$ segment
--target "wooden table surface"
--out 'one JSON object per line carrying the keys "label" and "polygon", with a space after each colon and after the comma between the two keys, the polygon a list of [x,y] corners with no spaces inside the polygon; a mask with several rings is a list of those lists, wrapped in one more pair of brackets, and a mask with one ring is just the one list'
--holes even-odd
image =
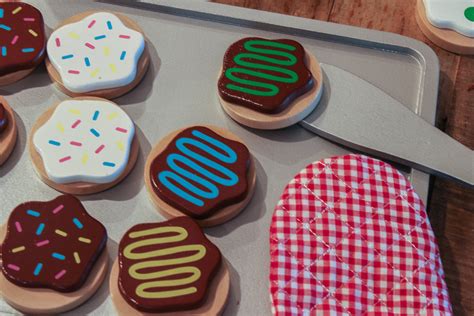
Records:
{"label": "wooden table surface", "polygon": [[[434,49],[439,58],[441,67],[437,126],[451,136],[472,149],[474,148],[474,57],[465,57],[454,54],[435,46],[423,35],[417,25],[414,14],[416,0],[213,0],[216,2],[291,15],[401,34],[424,42]],[[451,300],[455,315],[474,315],[474,190],[468,189],[450,181],[432,177],[433,183],[427,209],[434,230],[438,240]]]}

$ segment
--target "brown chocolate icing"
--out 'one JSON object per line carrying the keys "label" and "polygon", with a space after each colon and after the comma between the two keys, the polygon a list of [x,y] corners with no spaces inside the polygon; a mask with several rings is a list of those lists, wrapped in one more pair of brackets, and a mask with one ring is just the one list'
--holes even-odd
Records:
{"label": "brown chocolate icing", "polygon": [[61,195],[53,200],[46,202],[27,202],[19,205],[11,213],[8,220],[6,237],[1,247],[3,262],[2,271],[7,279],[18,286],[32,288],[47,288],[62,292],[71,292],[79,289],[87,278],[94,264],[106,246],[107,234],[105,227],[99,222],[88,214],[78,199],[71,195]]}
{"label": "brown chocolate icing", "polygon": [[186,129],[179,133],[162,152],[152,161],[149,173],[154,193],[165,202],[193,218],[201,219],[209,217],[226,206],[240,202],[245,198],[248,188],[248,170],[250,163],[250,155],[246,146],[241,143],[223,137],[206,127],[195,126]]}
{"label": "brown chocolate icing", "polygon": [[225,100],[234,104],[244,106],[265,113],[277,113],[282,111],[297,98],[310,90],[315,85],[315,80],[305,63],[305,51],[301,44],[293,40],[286,39],[270,40],[259,38],[244,38],[231,45],[226,52],[224,57],[222,73],[218,82],[218,90],[221,97]]}
{"label": "brown chocolate icing", "polygon": [[0,76],[7,75],[22,70],[30,69],[36,67],[43,59],[46,45],[43,18],[39,10],[29,4],[16,2],[14,3],[0,3]]}
{"label": "brown chocolate icing", "polygon": [[4,107],[2,103],[0,101],[0,134],[5,130],[8,124],[8,121],[7,112]]}
{"label": "brown chocolate icing", "polygon": [[205,302],[208,287],[219,269],[221,264],[221,255],[219,249],[207,239],[199,226],[190,217],[179,217],[162,223],[154,223],[138,224],[127,231],[120,242],[119,249],[119,269],[118,286],[123,297],[132,307],[143,312],[155,313],[188,310],[200,307]]}

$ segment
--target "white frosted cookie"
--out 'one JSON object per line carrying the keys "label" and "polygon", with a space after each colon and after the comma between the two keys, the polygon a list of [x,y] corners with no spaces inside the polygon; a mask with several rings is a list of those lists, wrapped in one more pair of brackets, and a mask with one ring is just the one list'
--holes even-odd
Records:
{"label": "white frosted cookie", "polygon": [[473,38],[474,36],[474,2],[471,0],[423,0],[426,11],[426,15],[430,23],[435,27],[449,29],[465,36]]}
{"label": "white frosted cookie", "polygon": [[59,74],[64,88],[74,93],[84,93],[92,91],[124,87],[132,83],[136,79],[140,60],[145,48],[145,40],[143,34],[126,26],[118,16],[107,12],[99,12],[88,15],[77,22],[67,24],[55,30],[50,37],[47,44],[48,60]]}
{"label": "white frosted cookie", "polygon": [[73,99],[62,102],[56,107],[47,121],[34,132],[32,140],[34,148],[40,155],[47,177],[55,183],[64,184],[77,182],[98,183],[111,183],[120,177],[128,165],[131,148],[135,133],[134,123],[126,113],[112,102],[104,100],[83,100]]}

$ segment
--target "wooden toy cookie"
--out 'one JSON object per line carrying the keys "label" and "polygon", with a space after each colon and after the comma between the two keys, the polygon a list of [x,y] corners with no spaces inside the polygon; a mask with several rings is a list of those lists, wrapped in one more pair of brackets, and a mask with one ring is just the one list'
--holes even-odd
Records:
{"label": "wooden toy cookie", "polygon": [[83,95],[102,97],[108,99],[116,98],[130,91],[142,80],[148,68],[150,59],[145,38],[141,29],[136,23],[127,17],[120,14],[105,12],[87,12],[75,16],[68,19],[58,28],[53,32],[48,41],[47,46],[48,55],[46,61],[47,70],[52,79],[64,93],[74,97]]}
{"label": "wooden toy cookie", "polygon": [[387,163],[361,155],[347,155],[322,160],[309,165],[297,175],[286,187],[274,211],[270,231],[270,288],[273,314],[278,315],[333,315],[451,315],[452,312],[437,244],[422,202],[405,177]]}
{"label": "wooden toy cookie", "polygon": [[470,0],[443,1],[435,0],[417,0],[416,16],[418,25],[424,34],[434,43],[442,48],[459,54],[474,55],[474,3]]}
{"label": "wooden toy cookie", "polygon": [[70,195],[63,195],[47,202],[28,202],[21,204],[14,209],[10,215],[8,221],[0,230],[1,254],[1,263],[0,284],[1,294],[5,301],[19,311],[29,314],[54,314],[70,310],[81,304],[93,295],[102,283],[107,272],[108,257],[106,249],[107,233],[103,225],[88,214],[78,199]]}
{"label": "wooden toy cookie", "polygon": [[29,75],[43,61],[45,54],[46,43],[43,18],[39,10],[29,4],[16,2],[18,3],[0,3],[0,85],[7,85],[15,82]]}
{"label": "wooden toy cookie", "polygon": [[202,226],[214,226],[229,220],[240,213],[250,201],[254,191],[256,180],[255,165],[253,159],[246,146],[235,136],[228,131],[213,126],[193,126],[173,132],[158,143],[149,154],[145,168],[145,180],[146,186],[152,200],[158,209],[165,217],[169,218],[187,215],[195,219]]}
{"label": "wooden toy cookie", "polygon": [[319,102],[322,92],[322,72],[318,61],[312,54],[305,50],[301,44],[293,40],[286,39],[272,40],[257,38],[244,38],[231,45],[225,54],[221,73],[218,83],[218,92],[221,105],[228,115],[241,124],[258,129],[279,129],[295,124],[312,112]]}
{"label": "wooden toy cookie", "polygon": [[108,100],[90,97],[84,97],[64,101],[49,109],[39,117],[32,129],[29,140],[29,149],[32,162],[41,180],[58,191],[75,194],[90,194],[105,190],[115,185],[124,179],[133,168],[136,162],[138,154],[138,142],[136,138],[134,123],[130,118],[119,106]]}
{"label": "wooden toy cookie", "polygon": [[4,98],[0,95],[0,166],[6,161],[12,152],[15,146],[17,138],[17,128],[14,113],[12,109]]}
{"label": "wooden toy cookie", "polygon": [[190,217],[180,217],[161,223],[154,223],[138,224],[127,231],[120,242],[118,259],[113,266],[110,279],[110,292],[117,311],[119,315],[218,315],[224,310],[230,286],[230,278],[228,269],[218,248],[206,238],[201,229]]}

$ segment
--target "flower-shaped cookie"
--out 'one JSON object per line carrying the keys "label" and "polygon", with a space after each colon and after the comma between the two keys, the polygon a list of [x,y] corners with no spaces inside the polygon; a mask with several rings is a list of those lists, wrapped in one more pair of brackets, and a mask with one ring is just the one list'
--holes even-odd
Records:
{"label": "flower-shaped cookie", "polygon": [[98,12],[88,16],[78,22],[67,24],[55,30],[49,39],[47,45],[48,58],[60,75],[65,88],[75,93],[81,93],[98,90],[116,88],[125,86],[133,82],[137,74],[137,66],[145,47],[145,40],[142,34],[124,25],[120,18],[109,12]]}
{"label": "flower-shaped cookie", "polygon": [[42,61],[45,50],[45,39],[43,18],[40,12],[32,6],[24,3],[0,3],[0,77],[14,73],[23,70],[33,69]]}
{"label": "flower-shaped cookie", "polygon": [[45,202],[26,202],[16,207],[12,212],[8,220],[6,237],[2,245],[3,274],[11,282],[21,287],[34,288],[47,288],[62,292],[71,292],[79,289],[85,281],[97,260],[106,246],[107,234],[105,227],[99,222],[88,214],[78,199],[71,195],[62,195],[53,200]]}
{"label": "flower-shaped cookie", "polygon": [[49,178],[56,183],[71,183],[75,182],[106,183],[113,182],[124,172],[129,160],[131,146],[135,132],[134,123],[126,113],[113,103],[105,100],[88,100],[74,99],[61,102],[54,110],[51,116],[33,135],[33,146],[41,156],[45,170]]}
{"label": "flower-shaped cookie", "polygon": [[426,10],[426,14],[430,22],[435,26],[439,28],[448,28],[468,37],[474,37],[474,4],[472,0],[452,0],[448,1],[432,0],[423,0]]}

